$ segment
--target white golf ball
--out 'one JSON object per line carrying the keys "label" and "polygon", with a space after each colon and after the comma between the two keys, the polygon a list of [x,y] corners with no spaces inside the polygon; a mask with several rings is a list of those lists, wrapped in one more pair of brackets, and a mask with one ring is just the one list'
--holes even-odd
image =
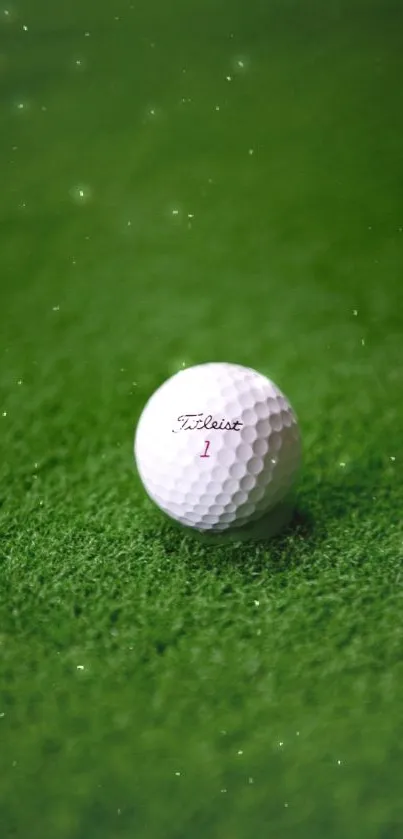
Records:
{"label": "white golf ball", "polygon": [[184,525],[199,531],[220,532],[237,529],[275,509],[287,496],[292,489],[301,460],[301,443],[297,419],[287,399],[271,380],[254,370],[235,364],[213,362],[183,369],[164,382],[149,399],[140,417],[135,434],[134,452],[139,474],[149,496],[167,515]]}

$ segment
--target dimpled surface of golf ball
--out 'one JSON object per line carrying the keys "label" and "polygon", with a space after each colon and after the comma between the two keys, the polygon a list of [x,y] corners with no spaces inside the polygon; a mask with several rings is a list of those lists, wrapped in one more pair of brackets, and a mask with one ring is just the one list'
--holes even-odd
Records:
{"label": "dimpled surface of golf ball", "polygon": [[140,417],[135,434],[134,451],[138,471],[148,495],[166,514],[184,525],[199,531],[229,531],[260,518],[282,501],[292,489],[301,460],[301,444],[297,419],[287,399],[274,383],[257,371],[236,364],[213,362],[183,369],[164,382],[149,399]]}

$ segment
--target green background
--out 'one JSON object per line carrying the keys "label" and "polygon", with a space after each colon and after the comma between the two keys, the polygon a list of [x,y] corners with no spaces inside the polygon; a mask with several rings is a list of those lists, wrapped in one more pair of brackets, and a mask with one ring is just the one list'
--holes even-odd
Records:
{"label": "green background", "polygon": [[[380,0],[274,0],[70,1],[66,3],[16,2],[0,10],[0,546],[0,822],[2,839],[247,839],[251,836],[280,839],[398,839],[403,829],[402,419],[403,233],[403,3]],[[146,399],[163,380],[182,366],[210,360],[234,361],[267,372],[288,395],[300,419],[306,454],[293,527],[270,543],[208,548],[163,519],[145,496],[133,469],[133,428]]]}

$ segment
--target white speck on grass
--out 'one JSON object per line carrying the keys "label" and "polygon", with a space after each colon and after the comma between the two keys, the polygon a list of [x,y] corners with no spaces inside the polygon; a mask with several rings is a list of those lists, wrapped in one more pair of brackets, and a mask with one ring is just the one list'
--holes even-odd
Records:
{"label": "white speck on grass", "polygon": [[253,783],[254,785],[254,779],[253,777],[249,777],[248,779],[248,783],[252,785]]}
{"label": "white speck on grass", "polygon": [[353,316],[357,317],[358,315],[358,311],[359,310],[355,309],[353,311]]}
{"label": "white speck on grass", "polygon": [[4,718],[5,716],[5,712],[0,712],[0,718]]}
{"label": "white speck on grass", "polygon": [[341,468],[345,468],[346,467],[346,463],[344,462],[340,462],[339,465]]}
{"label": "white speck on grass", "polygon": [[219,111],[220,110],[220,106],[218,105],[216,105],[215,108],[216,111]]}
{"label": "white speck on grass", "polygon": [[175,774],[176,777],[180,777],[181,776],[181,772],[180,771],[176,771]]}
{"label": "white speck on grass", "polygon": [[77,668],[75,669],[82,671],[84,670],[84,665],[77,665]]}
{"label": "white speck on grass", "polygon": [[3,411],[2,416],[5,417],[7,416],[7,412],[5,411]]}
{"label": "white speck on grass", "polygon": [[28,30],[28,26],[26,25],[22,25],[22,27],[23,31],[27,32]]}
{"label": "white speck on grass", "polygon": [[60,310],[60,305],[56,305],[52,307],[52,311],[54,311],[55,312]]}
{"label": "white speck on grass", "polygon": [[260,601],[258,600],[254,600],[254,604],[257,608],[260,604]]}
{"label": "white speck on grass", "polygon": [[242,756],[244,754],[243,750],[238,750],[237,753],[238,756]]}
{"label": "white speck on grass", "polygon": [[226,79],[229,82],[233,81],[232,80],[232,76],[228,75],[227,74]]}
{"label": "white speck on grass", "polygon": [[365,338],[362,338],[361,341],[362,346],[365,346]]}
{"label": "white speck on grass", "polygon": [[253,148],[249,148],[248,151],[248,153],[251,157],[254,153],[254,149]]}
{"label": "white speck on grass", "polygon": [[390,456],[390,460],[393,462],[397,461],[396,460],[396,457],[394,456]]}
{"label": "white speck on grass", "polygon": [[92,198],[92,190],[90,186],[86,184],[75,184],[69,191],[70,196],[74,202],[79,205],[83,205],[88,203]]}

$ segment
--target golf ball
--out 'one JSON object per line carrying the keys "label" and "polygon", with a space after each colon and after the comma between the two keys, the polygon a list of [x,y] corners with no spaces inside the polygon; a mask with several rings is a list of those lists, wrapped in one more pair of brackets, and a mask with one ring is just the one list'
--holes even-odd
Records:
{"label": "golf ball", "polygon": [[167,515],[186,526],[201,531],[232,531],[260,518],[280,504],[292,489],[301,459],[301,443],[297,419],[287,399],[272,381],[255,370],[237,364],[212,362],[183,369],[164,382],[153,394],[143,409],[135,432],[134,453],[139,475],[149,496]]}

